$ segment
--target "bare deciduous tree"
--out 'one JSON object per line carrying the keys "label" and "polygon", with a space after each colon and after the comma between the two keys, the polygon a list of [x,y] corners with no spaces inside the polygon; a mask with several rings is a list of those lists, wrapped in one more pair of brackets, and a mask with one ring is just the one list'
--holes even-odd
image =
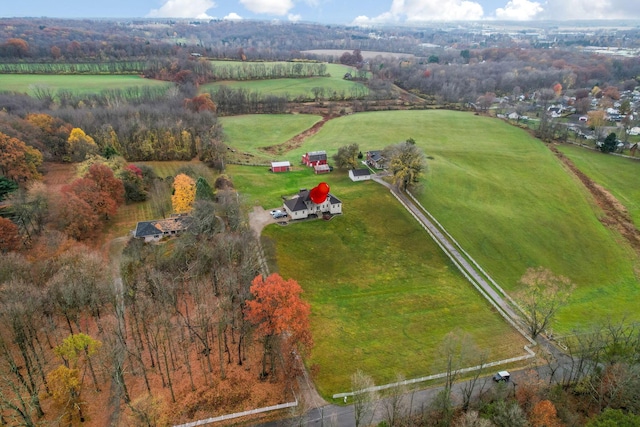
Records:
{"label": "bare deciduous tree", "polygon": [[538,335],[546,329],[560,308],[566,304],[575,286],[568,278],[561,276],[557,276],[547,269],[543,267],[529,268],[519,282],[526,287],[516,294],[515,298],[521,305],[524,310],[527,317],[525,320],[531,337],[535,339]]}
{"label": "bare deciduous tree", "polygon": [[357,370],[351,377],[351,381],[353,396],[353,400],[355,423],[356,427],[363,426],[367,426],[371,424],[373,418],[377,400],[378,400],[377,392],[371,389],[375,386],[372,378],[361,371],[361,370]]}

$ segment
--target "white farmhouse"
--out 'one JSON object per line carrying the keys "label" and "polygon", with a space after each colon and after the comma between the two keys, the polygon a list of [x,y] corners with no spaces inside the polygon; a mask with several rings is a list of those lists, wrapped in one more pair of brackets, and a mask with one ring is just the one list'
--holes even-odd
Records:
{"label": "white farmhouse", "polygon": [[320,204],[314,203],[310,198],[310,191],[306,189],[301,189],[298,194],[289,199],[284,202],[284,208],[289,217],[293,220],[298,219],[305,219],[312,215],[320,216],[324,214],[329,214],[334,215],[342,213],[342,202],[333,195],[329,193],[324,201]]}

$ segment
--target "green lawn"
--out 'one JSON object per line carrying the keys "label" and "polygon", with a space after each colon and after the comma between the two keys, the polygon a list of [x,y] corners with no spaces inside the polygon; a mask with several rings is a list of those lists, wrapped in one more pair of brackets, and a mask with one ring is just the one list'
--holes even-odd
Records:
{"label": "green lawn", "polygon": [[589,150],[571,145],[561,145],[557,148],[568,157],[579,169],[596,182],[604,187],[614,195],[618,201],[622,203],[628,211],[632,218],[636,227],[640,227],[640,185],[635,185],[635,180],[640,172],[640,161],[606,154],[596,151]]}
{"label": "green lawn", "polygon": [[146,86],[165,87],[170,87],[172,83],[142,78],[138,76],[122,75],[44,75],[22,74],[3,74],[0,79],[0,91],[11,91],[33,95],[35,87],[40,87],[48,89],[55,93],[59,90],[67,90],[78,93],[98,93],[104,90],[123,89]]}
{"label": "green lawn", "polygon": [[260,159],[279,160],[277,155],[263,152],[260,148],[281,144],[303,131],[311,127],[316,123],[321,120],[321,116],[311,115],[274,115],[267,114],[263,115],[248,115],[224,117],[219,118],[220,123],[222,124],[226,143],[231,147],[249,155],[246,160],[251,161],[251,157],[254,156]]}
{"label": "green lawn", "polygon": [[324,149],[331,155],[343,144],[358,143],[362,151],[377,149],[412,137],[432,159],[419,198],[447,229],[507,291],[518,290],[518,280],[528,267],[544,266],[557,274],[568,276],[578,286],[570,305],[560,313],[555,330],[566,332],[601,319],[628,317],[638,320],[637,302],[640,289],[635,273],[638,259],[617,234],[604,227],[598,220],[600,213],[587,192],[565,169],[545,145],[522,130],[495,119],[448,111],[397,111],[356,114],[331,120],[301,147],[288,153],[285,158],[295,162],[304,151]]}
{"label": "green lawn", "polygon": [[[298,223],[286,226],[270,225],[263,233],[265,252],[278,263],[273,269],[285,277],[297,279],[305,291],[304,297],[312,304],[312,329],[315,347],[306,364],[320,368],[314,382],[325,399],[336,393],[350,390],[350,375],[358,369],[372,375],[377,384],[392,382],[398,373],[411,378],[444,371],[437,350],[447,332],[459,329],[471,335],[479,346],[489,352],[492,360],[522,355],[525,341],[502,320],[467,282],[425,232],[386,189],[372,181],[356,183],[351,182],[344,171],[318,177],[306,171],[286,174],[269,174],[258,168],[234,167],[228,171],[251,200],[255,200],[268,208],[278,205],[281,194],[292,195],[300,188],[311,188],[324,179],[331,187],[331,191],[344,202],[344,215],[335,217],[330,221],[315,221]],[[260,181],[259,188],[245,186],[244,179]]]}

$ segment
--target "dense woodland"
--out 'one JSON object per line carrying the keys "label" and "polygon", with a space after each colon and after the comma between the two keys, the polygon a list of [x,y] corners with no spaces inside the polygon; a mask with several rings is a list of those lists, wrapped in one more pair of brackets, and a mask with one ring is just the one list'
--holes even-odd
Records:
{"label": "dense woodland", "polygon": [[[0,92],[0,244],[0,424],[35,426],[54,419],[76,425],[82,420],[105,424],[124,419],[132,425],[162,425],[224,410],[229,413],[248,400],[259,406],[271,402],[244,387],[248,378],[265,380],[266,395],[286,396],[300,366],[292,347],[303,353],[313,344],[305,321],[284,323],[283,319],[306,319],[308,308],[300,299],[298,285],[274,276],[263,280],[257,238],[250,230],[232,182],[223,175],[210,187],[199,170],[187,167],[179,177],[160,177],[136,161],[197,159],[222,174],[228,152],[217,116],[252,113],[287,113],[328,102],[352,103],[351,110],[366,109],[369,101],[390,99],[396,86],[417,96],[400,108],[424,108],[426,99],[432,105],[466,108],[488,94],[511,97],[551,94],[544,101],[553,101],[558,83],[566,94],[585,99],[595,85],[614,100],[616,91],[631,90],[639,84],[640,59],[596,55],[571,49],[574,44],[605,44],[618,40],[632,48],[640,43],[637,31],[591,35],[581,40],[560,40],[555,48],[540,48],[531,43],[518,46],[500,37],[443,28],[375,30],[321,25],[226,22],[136,22],[5,19],[0,26],[0,70],[5,73],[93,73],[135,74],[172,83],[168,88],[138,88],[87,93],[36,88],[34,95]],[[534,381],[518,389],[514,402],[505,391],[477,408],[497,425],[560,425],[556,416],[537,423],[531,420],[553,413],[547,402],[566,402],[567,412],[560,414],[565,425],[579,425],[608,407],[638,414],[638,389],[638,331],[610,325],[575,342],[576,366],[558,389]],[[162,215],[190,210],[194,222],[188,233],[159,246],[132,239],[110,269],[105,259],[110,246],[101,232],[122,204],[149,200]],[[319,92],[313,99],[295,100],[223,87],[203,92],[200,85],[216,81],[326,76],[326,65],[317,61],[339,62],[354,67],[371,92],[331,98]],[[41,183],[48,164],[75,164],[78,175],[54,190]],[[448,425],[459,415],[441,399],[443,406],[431,408],[418,419],[404,419],[405,424]],[[272,302],[264,284],[288,294],[287,312],[271,313],[263,309]],[[233,59],[247,62],[243,68],[210,65],[207,59]],[[413,54],[407,60],[385,54],[363,59],[363,50]],[[302,51],[321,48],[345,50],[341,55],[309,54]],[[109,408],[113,418],[106,421],[95,407]],[[277,67],[266,67],[258,61],[288,61]]]}

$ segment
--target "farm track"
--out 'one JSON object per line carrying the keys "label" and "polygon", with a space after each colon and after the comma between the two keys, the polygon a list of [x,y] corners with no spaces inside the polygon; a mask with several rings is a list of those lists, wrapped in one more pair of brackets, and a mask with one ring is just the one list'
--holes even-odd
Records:
{"label": "farm track", "polygon": [[601,186],[596,183],[590,178],[576,167],[574,163],[569,159],[554,146],[550,146],[551,150],[557,157],[580,181],[590,193],[593,197],[596,203],[604,211],[604,216],[598,219],[607,227],[618,231],[637,253],[640,255],[640,232],[635,225],[626,209],[614,196]]}

